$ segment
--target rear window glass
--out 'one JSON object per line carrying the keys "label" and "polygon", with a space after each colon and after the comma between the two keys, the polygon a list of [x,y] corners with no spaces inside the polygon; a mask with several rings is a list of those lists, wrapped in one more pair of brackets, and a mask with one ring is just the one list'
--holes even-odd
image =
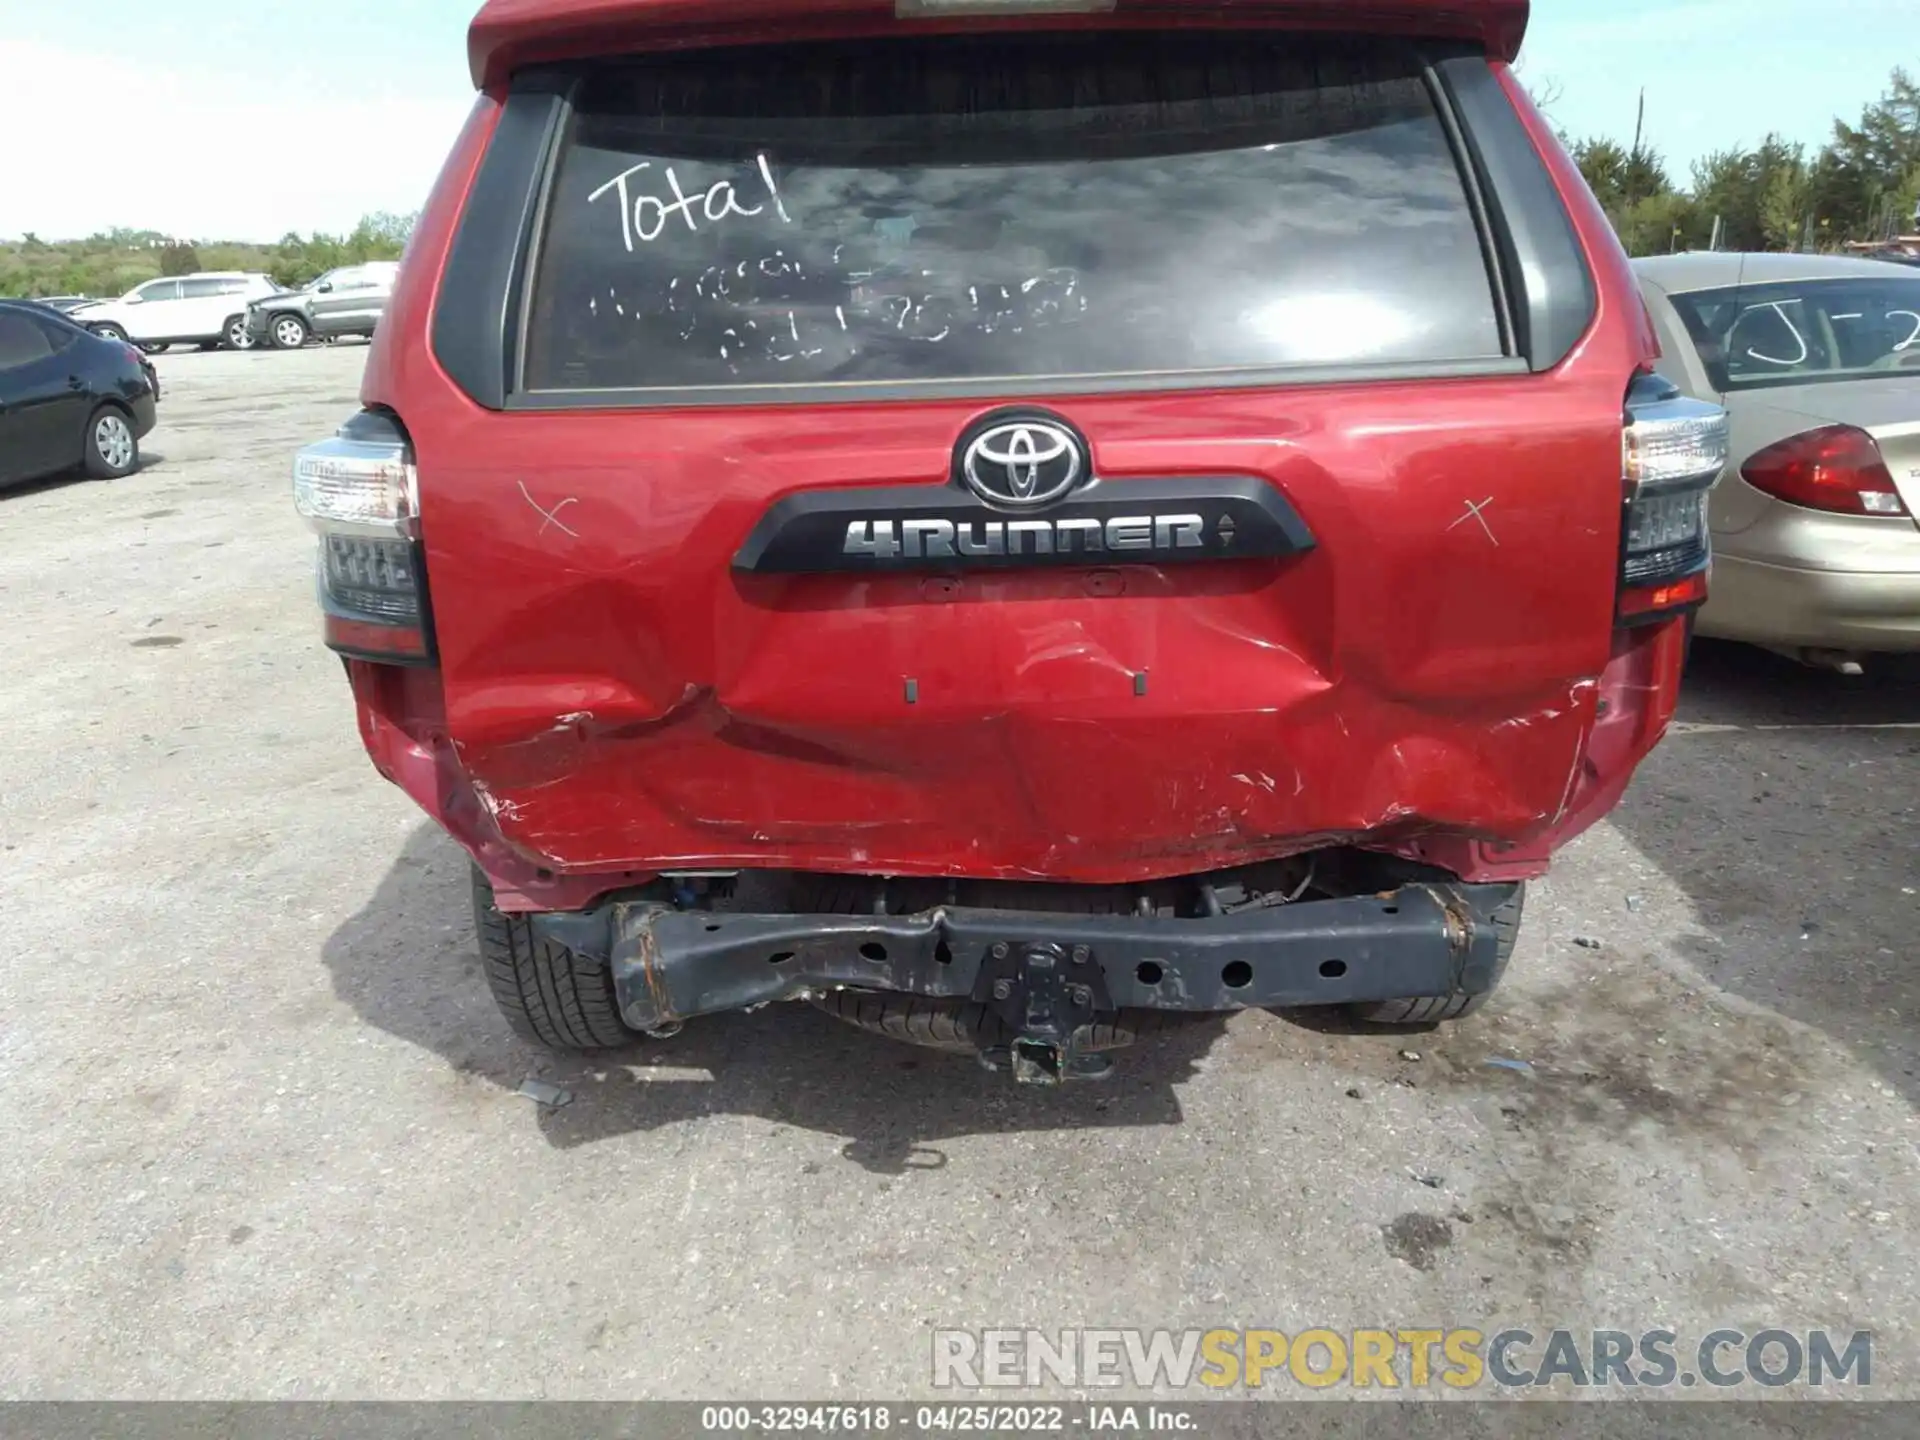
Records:
{"label": "rear window glass", "polygon": [[1669,296],[1704,360],[1716,389],[1729,391],[1905,374],[1920,378],[1920,278],[1889,269],[1887,275],[1736,287]]}
{"label": "rear window glass", "polygon": [[55,349],[48,337],[48,327],[42,327],[27,315],[13,310],[0,310],[0,370],[13,369],[51,356]]}
{"label": "rear window glass", "polygon": [[873,385],[1272,370],[1276,367],[1386,365],[1499,358],[1503,347],[1486,262],[1457,163],[1414,58],[1368,41],[1241,34],[964,38],[711,51],[595,69],[580,86],[547,207],[527,322],[523,385],[532,391]]}

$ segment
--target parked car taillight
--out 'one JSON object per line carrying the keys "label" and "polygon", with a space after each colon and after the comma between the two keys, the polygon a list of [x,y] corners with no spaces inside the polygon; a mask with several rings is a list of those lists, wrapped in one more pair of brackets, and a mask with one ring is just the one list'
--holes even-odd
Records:
{"label": "parked car taillight", "polygon": [[1833,513],[1897,517],[1909,514],[1898,493],[1882,453],[1871,434],[1852,426],[1834,425],[1797,434],[1757,452],[1742,465],[1741,476],[1752,486],[1791,504]]}
{"label": "parked car taillight", "polygon": [[320,535],[319,584],[327,644],[337,652],[357,658],[397,663],[432,663],[433,647],[419,528],[417,475],[410,445],[396,418],[383,411],[364,411],[346,423],[334,437],[301,450],[294,463],[295,506]]}
{"label": "parked car taillight", "polygon": [[1719,406],[1686,398],[1670,382],[1649,373],[1637,376],[1628,393],[1623,434],[1623,473],[1625,504],[1618,615],[1635,623],[1699,604],[1706,599],[1710,552],[1707,512],[1708,494],[1725,467],[1730,449],[1727,413]]}

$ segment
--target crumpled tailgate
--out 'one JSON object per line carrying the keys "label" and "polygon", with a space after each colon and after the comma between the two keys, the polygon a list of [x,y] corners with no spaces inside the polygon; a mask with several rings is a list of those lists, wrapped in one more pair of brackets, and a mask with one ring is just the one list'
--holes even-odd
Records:
{"label": "crumpled tailgate", "polygon": [[487,413],[457,403],[411,418],[449,735],[460,763],[507,842],[537,863],[563,870],[761,866],[1116,882],[1236,863],[1350,838],[1379,841],[1438,832],[1519,844],[1552,830],[1573,790],[1611,637],[1619,549],[1620,379],[1588,367],[1550,375],[1064,400],[1053,406],[1089,436],[1103,486],[1124,487],[1129,476],[1247,475],[1278,488],[1314,535],[1311,551],[1281,560],[953,573],[779,576],[737,574],[730,560],[771,504],[805,487],[944,483],[956,434],[992,406],[976,402],[710,410]]}

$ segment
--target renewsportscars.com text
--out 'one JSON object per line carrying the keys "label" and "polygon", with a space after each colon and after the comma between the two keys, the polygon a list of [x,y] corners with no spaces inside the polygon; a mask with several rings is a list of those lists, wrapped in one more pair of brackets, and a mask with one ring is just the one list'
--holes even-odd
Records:
{"label": "renewsportscars.com text", "polygon": [[1547,1387],[1651,1389],[1871,1385],[1872,1332],[1717,1329],[1692,1338],[1662,1328],[1643,1331],[1459,1327],[1332,1330],[1215,1329],[1178,1331],[1111,1329],[935,1331],[932,1336],[932,1383],[936,1389],[1004,1389],[1045,1386],[1245,1390],[1294,1386],[1309,1388],[1453,1389]]}

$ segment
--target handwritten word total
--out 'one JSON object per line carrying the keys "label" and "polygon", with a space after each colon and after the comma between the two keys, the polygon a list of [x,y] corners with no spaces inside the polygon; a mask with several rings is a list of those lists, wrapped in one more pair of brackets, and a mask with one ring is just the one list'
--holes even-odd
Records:
{"label": "handwritten word total", "polygon": [[684,220],[689,232],[699,233],[699,214],[709,223],[717,223],[732,215],[759,216],[770,202],[783,223],[791,223],[765,153],[756,156],[756,165],[768,198],[759,205],[743,205],[733,181],[717,181],[703,192],[687,195],[672,165],[664,166],[664,178],[673,198],[669,201],[651,193],[634,193],[628,181],[639,173],[653,168],[652,162],[640,162],[589,193],[588,203],[594,203],[610,192],[618,193],[625,247],[631,254],[639,243],[649,243],[659,238],[675,215]]}

